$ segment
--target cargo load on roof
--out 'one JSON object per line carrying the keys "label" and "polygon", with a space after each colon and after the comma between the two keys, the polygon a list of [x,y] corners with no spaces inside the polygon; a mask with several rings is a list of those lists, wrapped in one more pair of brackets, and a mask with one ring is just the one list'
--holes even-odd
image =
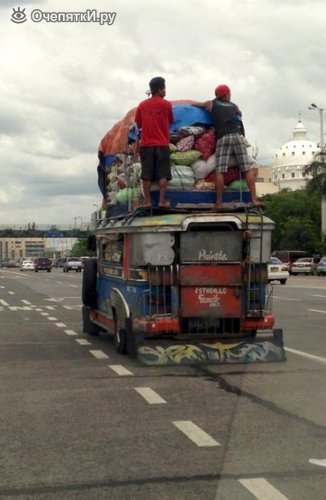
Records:
{"label": "cargo load on roof", "polygon": [[[169,182],[166,198],[170,203],[171,207],[176,207],[185,204],[213,204],[215,200],[215,155],[216,141],[211,112],[191,105],[192,101],[187,101],[172,101],[173,111],[175,119],[170,128],[170,153],[172,178]],[[98,168],[99,186],[108,207],[108,214],[113,215],[130,211],[138,204],[142,197],[142,187],[140,177],[141,167],[137,152],[137,137],[135,127],[136,107],[129,111],[123,119],[114,125],[101,141],[99,147],[99,163]],[[250,202],[250,197],[245,180],[241,178],[241,174],[234,158],[224,178],[225,183],[224,202]],[[158,201],[158,187],[154,184],[152,188],[152,201],[154,207]]]}

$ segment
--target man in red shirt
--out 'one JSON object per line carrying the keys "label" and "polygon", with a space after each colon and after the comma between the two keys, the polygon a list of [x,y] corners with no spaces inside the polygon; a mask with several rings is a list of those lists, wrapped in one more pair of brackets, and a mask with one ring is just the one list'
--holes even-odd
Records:
{"label": "man in red shirt", "polygon": [[174,120],[171,102],[164,99],[166,93],[165,80],[161,77],[155,77],[149,82],[151,97],[141,102],[138,107],[136,113],[135,120],[138,127],[141,131],[140,154],[142,168],[141,173],[141,177],[143,182],[144,196],[144,202],[142,207],[151,207],[151,188],[152,182],[158,182],[159,190],[159,199],[158,206],[163,208],[170,205],[165,199],[167,187],[167,183],[171,178],[171,174],[169,144],[169,126]]}

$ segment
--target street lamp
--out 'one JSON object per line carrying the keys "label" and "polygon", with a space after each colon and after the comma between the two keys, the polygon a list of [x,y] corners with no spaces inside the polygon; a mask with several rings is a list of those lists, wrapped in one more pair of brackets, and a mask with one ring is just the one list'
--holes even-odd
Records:
{"label": "street lamp", "polygon": [[[324,135],[323,118],[323,114],[324,108],[318,107],[316,104],[312,103],[308,108],[308,109],[313,110],[319,110],[320,122],[320,159],[323,165],[324,168],[325,166],[325,154]],[[322,194],[321,199],[321,230],[322,234],[326,232],[326,200],[324,196]]]}
{"label": "street lamp", "polygon": [[324,108],[321,108],[316,105],[317,104],[312,103],[308,108],[308,109],[313,110],[317,110],[319,111],[320,119],[320,148],[321,152],[324,152],[324,138],[323,119],[323,114]]}

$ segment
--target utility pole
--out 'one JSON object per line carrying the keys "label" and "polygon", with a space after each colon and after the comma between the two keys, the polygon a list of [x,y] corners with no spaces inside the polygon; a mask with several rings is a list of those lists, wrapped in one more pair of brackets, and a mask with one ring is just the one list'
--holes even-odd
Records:
{"label": "utility pole", "polygon": [[[323,169],[326,169],[326,164],[325,159],[326,153],[325,148],[324,133],[323,114],[324,108],[319,107],[313,103],[307,109],[314,110],[318,110],[320,118],[320,158]],[[321,202],[321,230],[322,234],[326,232],[326,198],[322,193]],[[326,175],[326,172],[323,174]]]}

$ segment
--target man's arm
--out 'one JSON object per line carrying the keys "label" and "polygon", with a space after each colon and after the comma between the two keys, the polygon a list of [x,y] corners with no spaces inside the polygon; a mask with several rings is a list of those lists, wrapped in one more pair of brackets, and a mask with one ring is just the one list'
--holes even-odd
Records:
{"label": "man's arm", "polygon": [[136,125],[140,130],[142,123],[141,111],[139,107],[139,105],[136,111],[135,120]]}
{"label": "man's arm", "polygon": [[208,111],[212,111],[212,101],[206,101],[204,102],[195,102],[191,104],[192,106],[197,107],[208,110]]}

